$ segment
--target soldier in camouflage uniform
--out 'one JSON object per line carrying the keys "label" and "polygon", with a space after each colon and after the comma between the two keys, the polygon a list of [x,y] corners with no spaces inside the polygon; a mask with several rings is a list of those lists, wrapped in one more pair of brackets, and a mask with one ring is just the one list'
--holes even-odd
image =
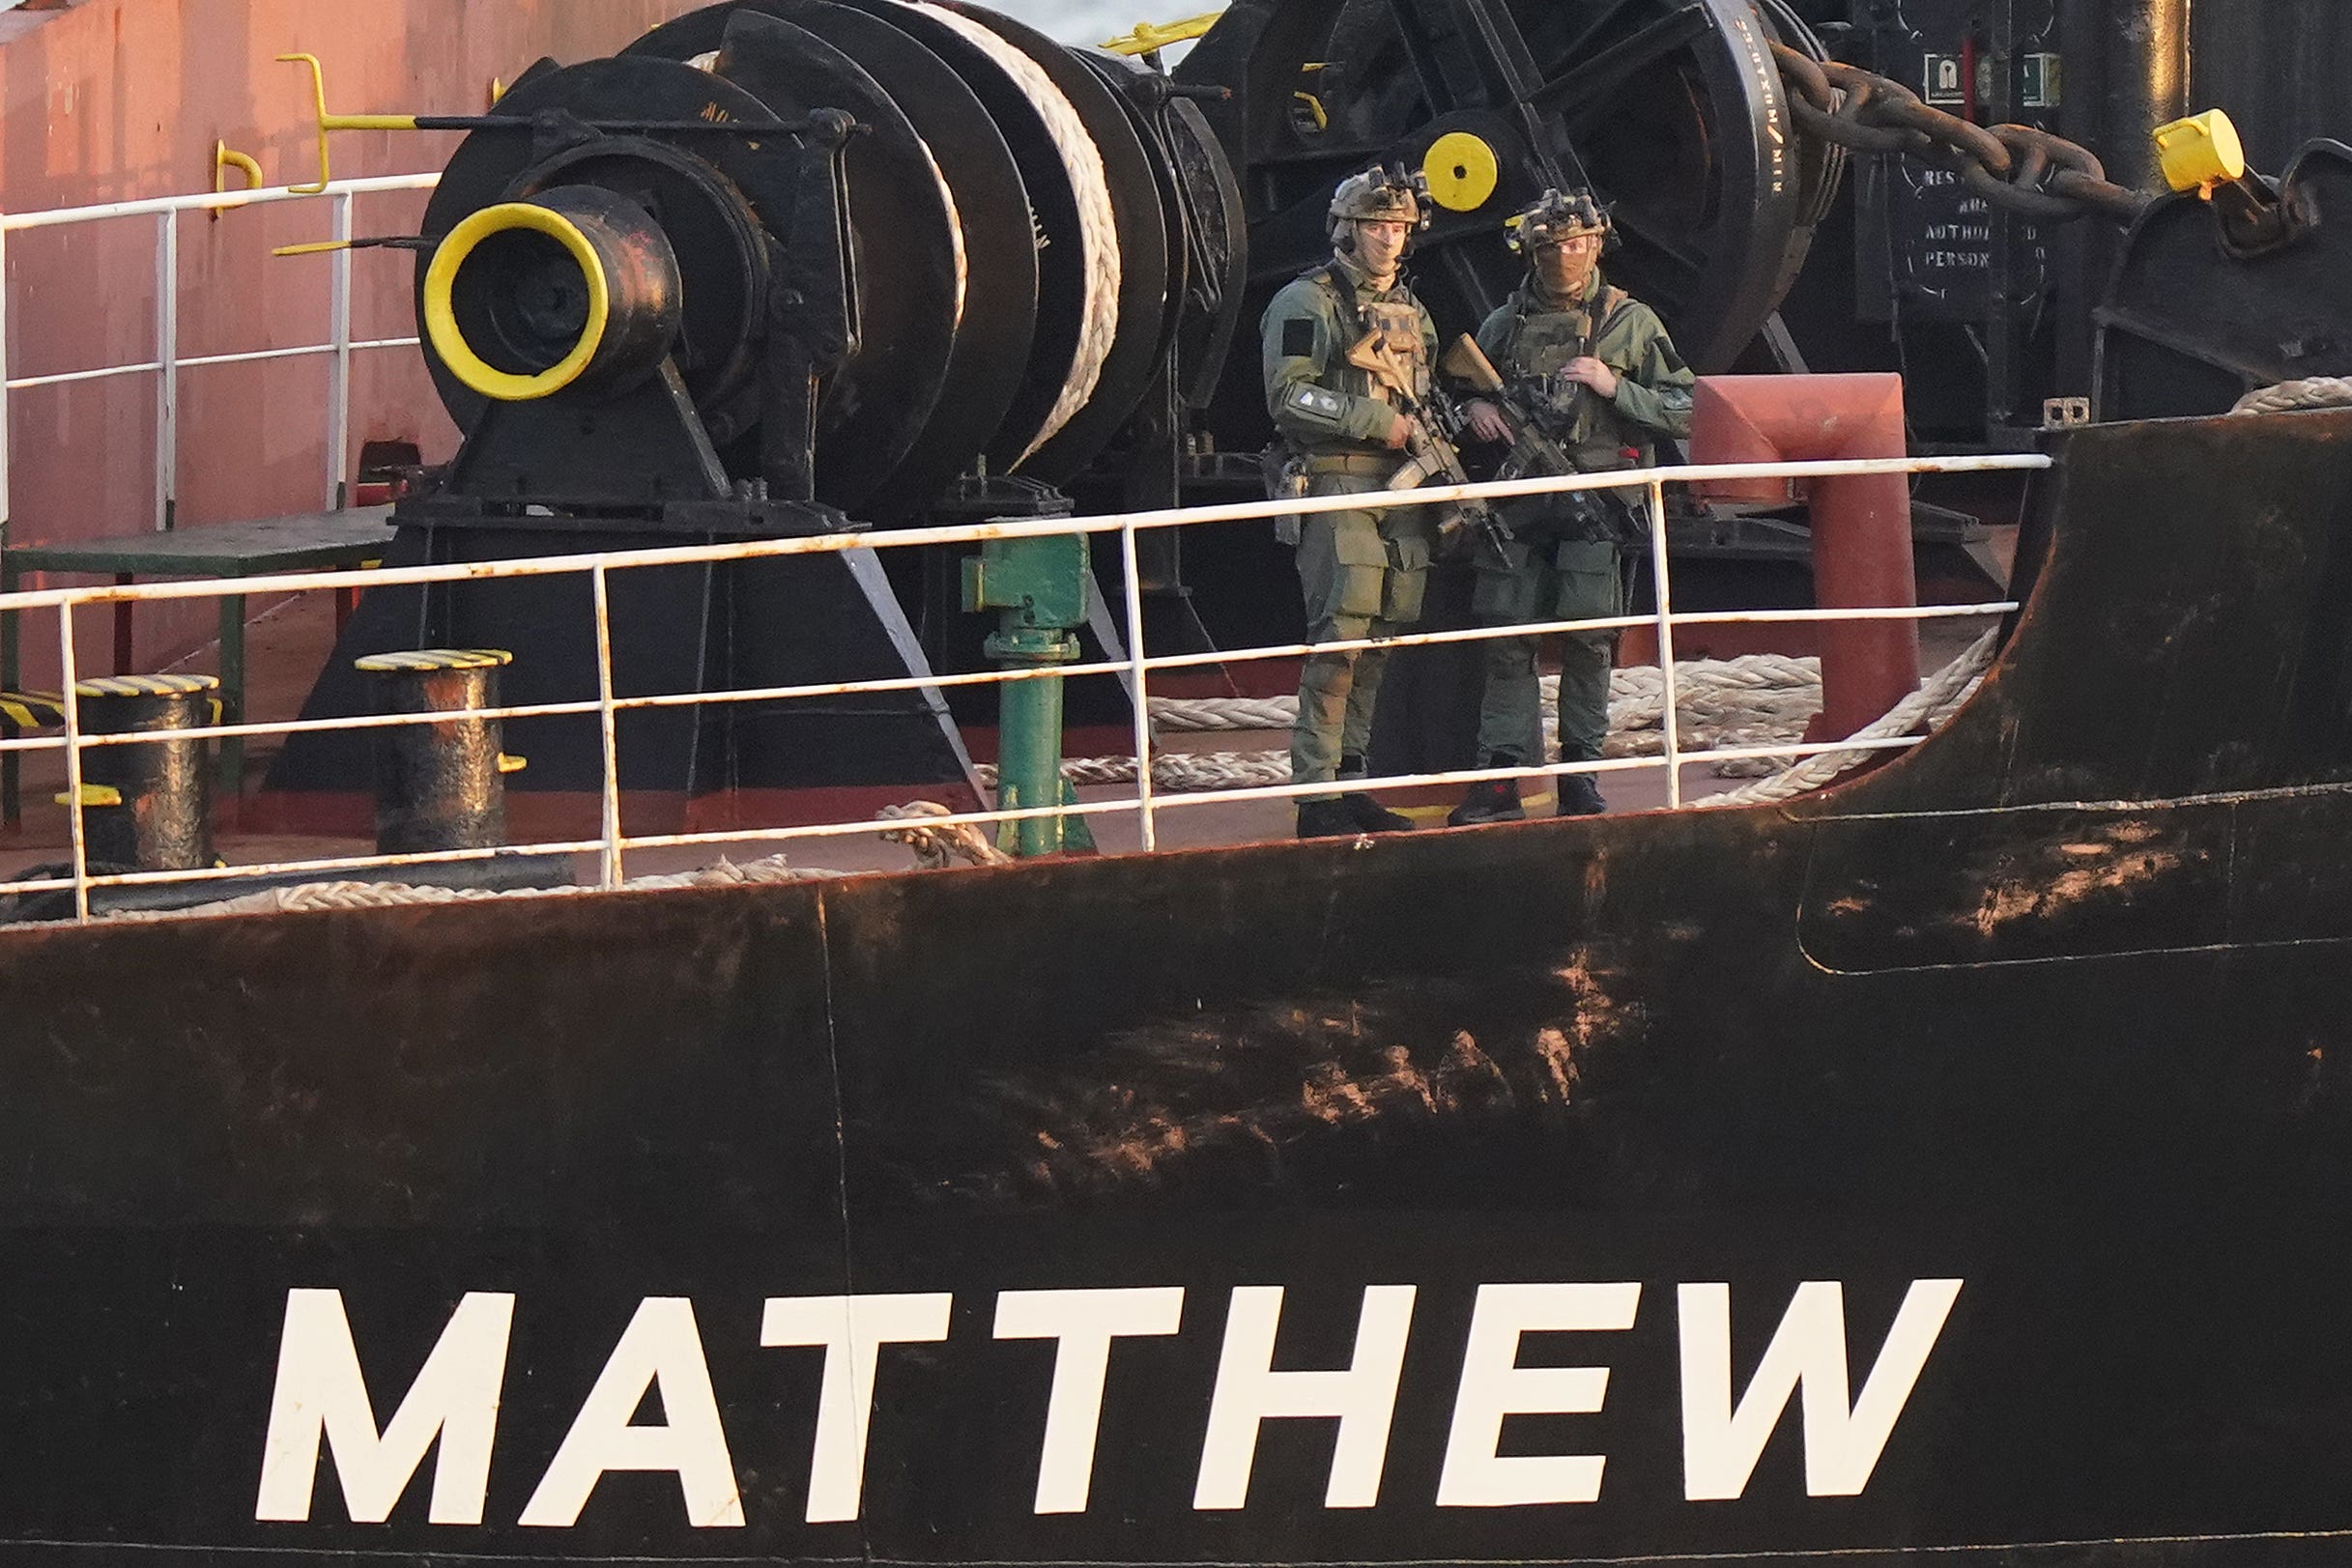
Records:
{"label": "soldier in camouflage uniform", "polygon": [[[1514,244],[1530,262],[1527,281],[1482,324],[1476,339],[1506,382],[1523,390],[1525,407],[1584,472],[1654,465],[1656,439],[1689,434],[1694,378],[1651,309],[1603,281],[1598,265],[1610,220],[1588,193],[1548,191],[1515,220]],[[1484,625],[1608,617],[1624,613],[1618,541],[1608,523],[1628,513],[1615,493],[1593,493],[1589,501],[1562,495],[1507,503],[1503,514],[1515,537],[1502,549],[1479,547],[1473,616]],[[1489,641],[1478,740],[1482,767],[1522,767],[1541,756],[1539,696],[1533,636]],[[1598,760],[1608,725],[1607,702],[1614,633],[1591,631],[1565,638],[1560,692],[1561,760]],[[1448,820],[1454,825],[1523,817],[1516,781],[1477,784]],[[1559,775],[1557,811],[1563,815],[1598,813],[1606,808],[1591,773]],[[1509,429],[1494,405],[1475,401],[1467,412],[1472,435],[1486,441],[1507,441]]]}
{"label": "soldier in camouflage uniform", "polygon": [[[1329,211],[1334,252],[1330,262],[1291,282],[1273,299],[1262,320],[1262,358],[1269,412],[1295,466],[1304,470],[1307,496],[1361,494],[1382,490],[1403,463],[1400,451],[1416,432],[1397,396],[1381,379],[1349,362],[1349,351],[1371,337],[1424,393],[1437,343],[1432,320],[1399,277],[1399,263],[1425,216],[1416,186],[1401,171],[1374,168],[1341,183]],[[1425,507],[1325,512],[1299,517],[1295,543],[1311,641],[1392,636],[1418,621],[1436,531]],[[1292,778],[1302,784],[1363,778],[1373,711],[1387,652],[1367,650],[1309,654],[1304,661],[1292,747]],[[1360,790],[1300,799],[1296,830],[1301,837],[1403,830],[1412,824]]]}

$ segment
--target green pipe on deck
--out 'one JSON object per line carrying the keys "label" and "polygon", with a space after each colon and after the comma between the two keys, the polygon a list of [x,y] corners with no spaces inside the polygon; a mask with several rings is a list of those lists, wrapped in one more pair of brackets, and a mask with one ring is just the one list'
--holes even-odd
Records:
{"label": "green pipe on deck", "polygon": [[[986,655],[1010,671],[1075,662],[1080,651],[1072,631],[1084,622],[1089,561],[1086,536],[1067,536],[984,541],[981,556],[965,557],[962,599],[966,611],[995,610],[1000,627],[985,643]],[[999,810],[1015,810],[1060,803],[1067,797],[1059,773],[1062,752],[1063,682],[1056,676],[1003,683],[999,690]],[[1093,846],[1082,818],[1056,815],[1002,824],[999,846],[1024,857]]]}
{"label": "green pipe on deck", "polygon": [[[1063,681],[1055,677],[1009,682],[1000,687],[999,771],[999,809],[1010,810],[1059,803],[1062,791]],[[1079,651],[1076,639],[1059,633],[1023,628],[989,638],[986,651],[1007,670],[1074,662]],[[1027,818],[1000,825],[999,845],[1022,857],[1056,853],[1068,847],[1064,817]]]}

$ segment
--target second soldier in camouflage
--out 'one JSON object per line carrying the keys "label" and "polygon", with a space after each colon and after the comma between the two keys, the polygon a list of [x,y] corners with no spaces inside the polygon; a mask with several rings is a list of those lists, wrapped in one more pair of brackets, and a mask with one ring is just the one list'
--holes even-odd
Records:
{"label": "second soldier in camouflage", "polygon": [[[1610,228],[1608,217],[1588,193],[1548,191],[1515,219],[1516,243],[1530,264],[1527,281],[1480,326],[1477,342],[1581,472],[1654,465],[1656,441],[1689,434],[1694,379],[1652,309],[1604,281],[1597,264]],[[1617,539],[1607,521],[1623,503],[1600,495],[1590,501],[1556,495],[1506,504],[1511,543],[1480,546],[1472,613],[1481,625],[1611,617],[1624,613]],[[1489,641],[1478,741],[1481,767],[1520,767],[1542,759],[1535,637]],[[1597,761],[1608,726],[1607,702],[1614,632],[1570,633],[1564,642],[1559,702],[1561,761]],[[1519,818],[1525,813],[1515,781],[1476,784],[1448,819],[1454,825]],[[1606,808],[1591,773],[1575,773],[1557,779],[1560,814],[1592,814]],[[1468,409],[1471,434],[1487,441],[1507,441],[1509,429],[1495,406],[1477,401]]]}

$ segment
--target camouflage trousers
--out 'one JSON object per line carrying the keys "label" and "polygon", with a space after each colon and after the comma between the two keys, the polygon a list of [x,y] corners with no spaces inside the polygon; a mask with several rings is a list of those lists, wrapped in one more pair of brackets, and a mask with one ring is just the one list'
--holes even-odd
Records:
{"label": "camouflage trousers", "polygon": [[[1297,556],[1310,641],[1393,636],[1419,621],[1434,536],[1434,522],[1424,507],[1315,513],[1303,517]],[[1388,654],[1384,649],[1307,654],[1304,661],[1290,755],[1294,784],[1333,782],[1359,768],[1370,746],[1372,717]],[[1309,495],[1363,494],[1384,488],[1381,479],[1352,474],[1316,474],[1310,479]]]}
{"label": "camouflage trousers", "polygon": [[[1491,547],[1482,548],[1473,600],[1473,617],[1480,625],[1609,617],[1624,613],[1616,544],[1609,541],[1576,540],[1532,544],[1514,539],[1498,559]],[[1478,736],[1479,761],[1506,757],[1524,766],[1546,761],[1540,738],[1540,696],[1535,665],[1536,638],[1530,636],[1488,641]],[[1561,761],[1597,760],[1608,729],[1608,695],[1615,633],[1597,631],[1568,635],[1563,642],[1559,698]]]}

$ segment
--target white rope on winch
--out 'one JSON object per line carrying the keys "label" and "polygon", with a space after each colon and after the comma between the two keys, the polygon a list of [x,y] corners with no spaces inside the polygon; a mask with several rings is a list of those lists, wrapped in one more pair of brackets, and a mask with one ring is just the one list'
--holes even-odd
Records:
{"label": "white rope on winch", "polygon": [[2318,410],[2352,405],[2352,377],[2316,377],[2283,383],[2246,393],[2228,412],[2233,414],[2253,414]]}
{"label": "white rope on winch", "polygon": [[918,136],[916,140],[935,182],[945,207],[951,246],[954,297],[953,320],[957,329],[961,330],[964,320],[968,283],[968,256],[961,213],[952,187],[927,141]]}
{"label": "white rope on winch", "polygon": [[902,0],[957,31],[1007,74],[1036,108],[1064,165],[1078,206],[1084,279],[1079,339],[1065,383],[1042,428],[1016,464],[1025,460],[1062,429],[1092,395],[1117,334],[1122,263],[1109,186],[1101,153],[1071,101],[1030,57],[983,25],[928,0]]}

